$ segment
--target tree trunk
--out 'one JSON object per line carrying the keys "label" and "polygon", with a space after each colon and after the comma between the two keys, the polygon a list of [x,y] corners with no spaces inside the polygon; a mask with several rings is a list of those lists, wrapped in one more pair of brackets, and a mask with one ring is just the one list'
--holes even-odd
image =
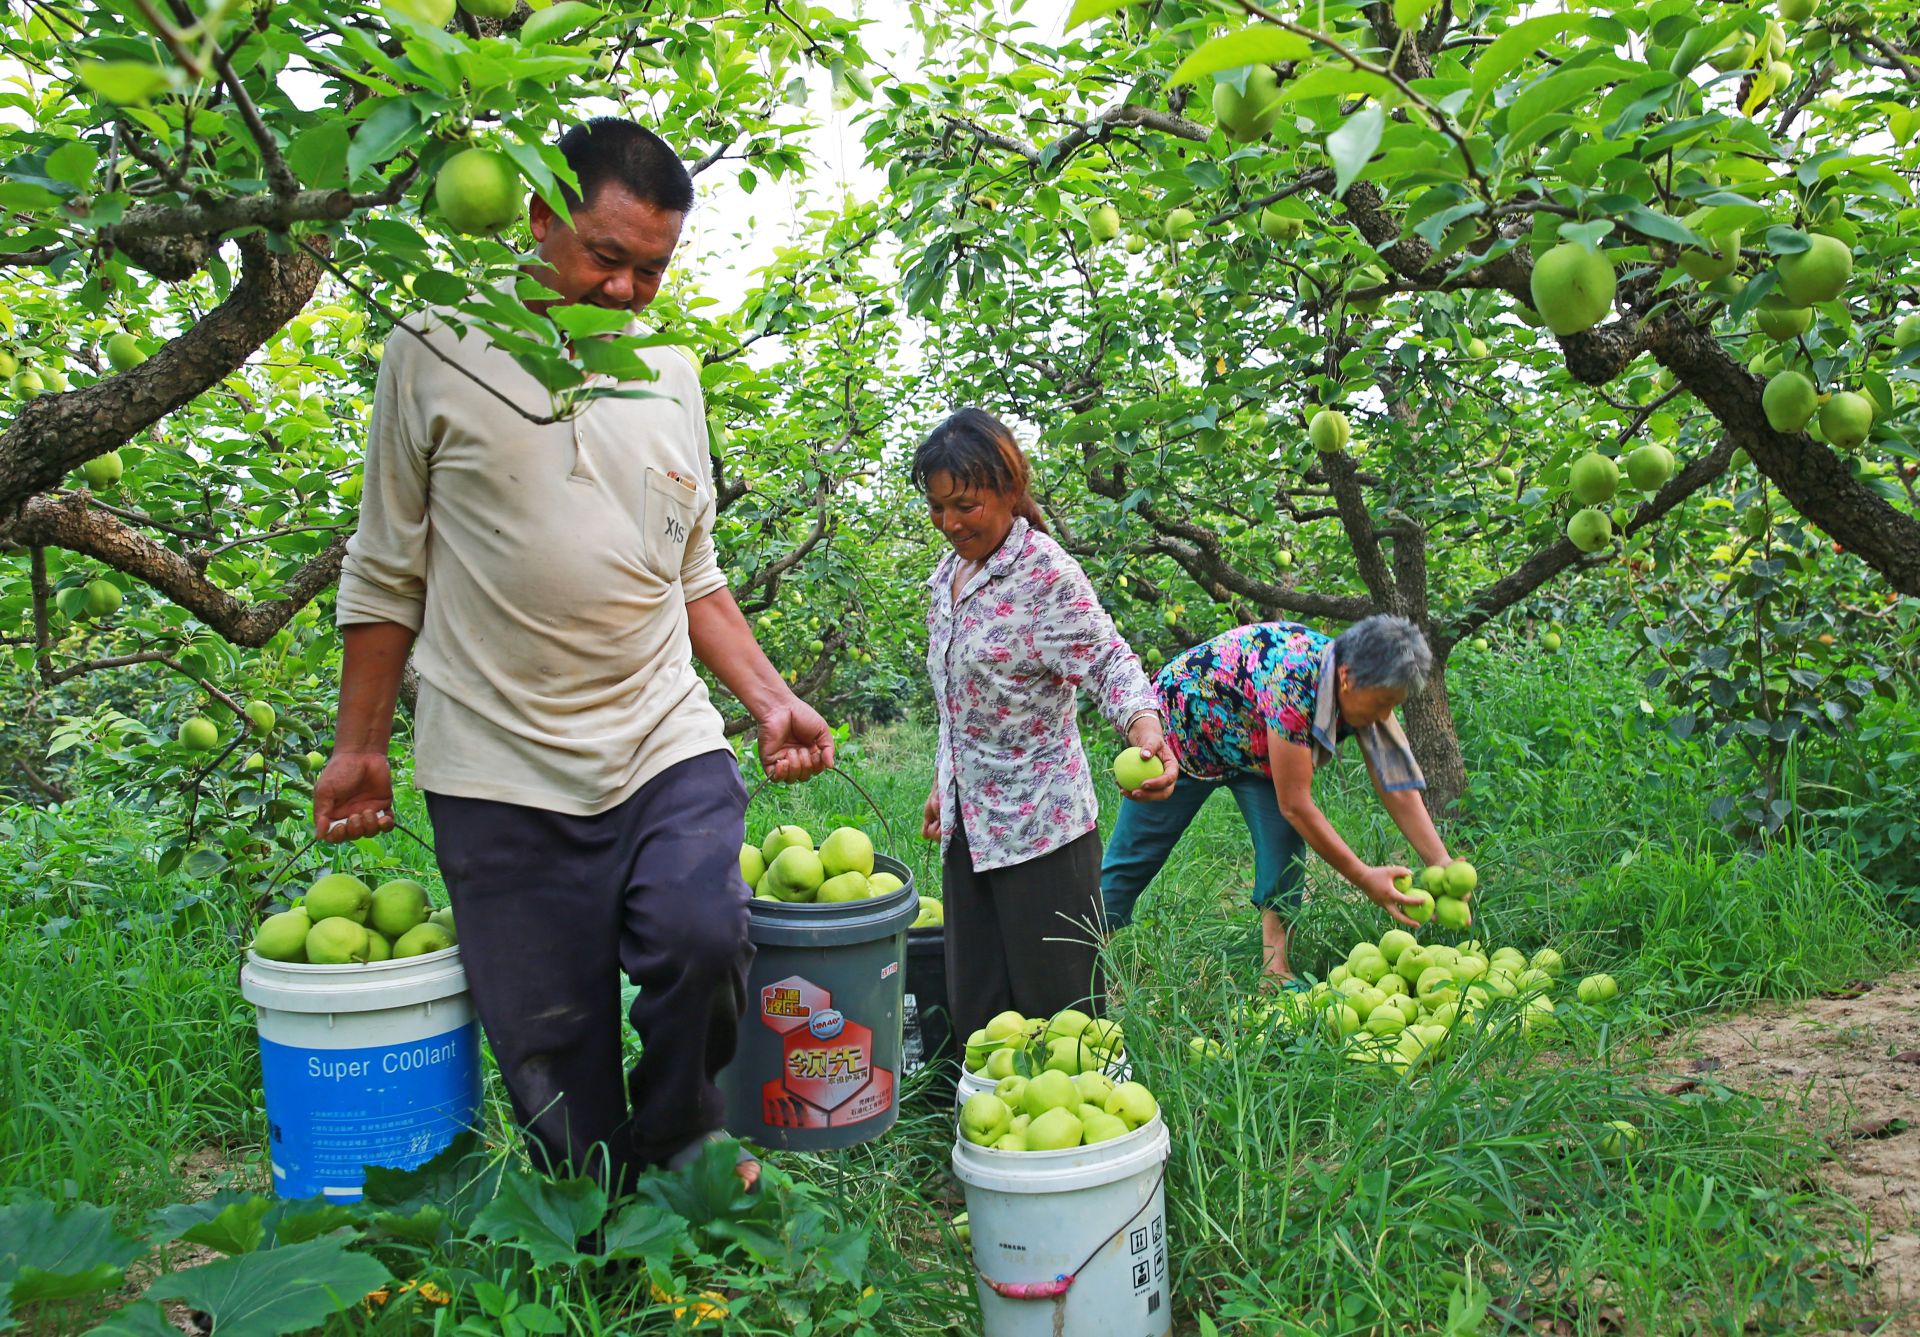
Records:
{"label": "tree trunk", "polygon": [[1406,734],[1428,784],[1426,795],[1429,811],[1436,820],[1446,817],[1466,787],[1466,770],[1450,707],[1446,683],[1446,657],[1436,654],[1426,687],[1420,695],[1409,697],[1402,709]]}

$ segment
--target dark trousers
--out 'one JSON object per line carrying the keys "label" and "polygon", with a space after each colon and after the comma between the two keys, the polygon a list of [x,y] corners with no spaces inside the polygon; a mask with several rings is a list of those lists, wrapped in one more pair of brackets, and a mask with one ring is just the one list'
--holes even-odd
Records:
{"label": "dark trousers", "polygon": [[[516,804],[428,794],[439,864],[451,897],[470,992],[536,1164],[554,1173],[584,1174],[617,1186],[723,1123],[724,1098],[713,1080],[734,1054],[753,950],[748,941],[748,891],[738,871],[747,797],[731,753],[715,751],[672,766],[613,809],[583,818]],[[623,1081],[619,974],[622,970],[641,990],[629,1014],[645,1052]]]}
{"label": "dark trousers", "polygon": [[1100,840],[1094,831],[1027,863],[976,873],[963,827],[954,831],[942,865],[947,980],[957,1047],[996,1014],[1010,1008],[1030,1017],[1046,1017],[1068,1006],[1097,1011],[1105,994],[1098,964]]}

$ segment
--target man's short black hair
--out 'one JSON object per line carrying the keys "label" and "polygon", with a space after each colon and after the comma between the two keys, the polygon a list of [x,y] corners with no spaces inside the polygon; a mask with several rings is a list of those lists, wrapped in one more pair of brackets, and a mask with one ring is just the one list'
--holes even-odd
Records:
{"label": "man's short black hair", "polygon": [[584,202],[590,206],[602,187],[617,182],[641,202],[662,210],[684,214],[690,211],[694,200],[693,180],[678,156],[659,135],[639,124],[616,117],[598,117],[570,128],[556,144],[578,179],[579,193],[565,192],[569,208]]}

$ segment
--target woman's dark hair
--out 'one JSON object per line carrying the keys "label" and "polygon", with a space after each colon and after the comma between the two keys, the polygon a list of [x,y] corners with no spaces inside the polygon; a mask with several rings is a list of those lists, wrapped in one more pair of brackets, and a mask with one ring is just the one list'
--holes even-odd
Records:
{"label": "woman's dark hair", "polygon": [[909,472],[914,487],[924,495],[934,474],[949,474],[959,485],[992,492],[1011,501],[1013,512],[1042,533],[1050,532],[1030,489],[1031,464],[1009,429],[996,418],[977,407],[958,410],[934,429],[916,451]]}
{"label": "woman's dark hair", "polygon": [[684,214],[691,210],[695,198],[692,179],[681,160],[660,136],[635,122],[615,117],[597,117],[571,127],[555,144],[578,179],[579,192],[562,190],[569,206],[591,205],[601,188],[616,181],[637,199],[657,209]]}

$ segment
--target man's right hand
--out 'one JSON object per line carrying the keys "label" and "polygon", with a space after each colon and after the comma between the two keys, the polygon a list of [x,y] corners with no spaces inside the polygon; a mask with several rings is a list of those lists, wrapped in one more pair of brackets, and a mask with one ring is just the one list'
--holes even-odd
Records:
{"label": "man's right hand", "polygon": [[937,791],[930,791],[923,809],[922,837],[930,842],[940,840],[941,825],[939,801]]}
{"label": "man's right hand", "polygon": [[1393,884],[1395,878],[1406,876],[1412,871],[1399,865],[1367,867],[1353,883],[1372,901],[1386,911],[1394,920],[1417,931],[1420,925],[1408,917],[1402,907],[1420,904],[1419,898],[1400,892]]}
{"label": "man's right hand", "polygon": [[381,753],[334,753],[316,780],[314,791],[315,836],[323,842],[336,843],[377,835],[393,829],[393,788],[389,758]]}

